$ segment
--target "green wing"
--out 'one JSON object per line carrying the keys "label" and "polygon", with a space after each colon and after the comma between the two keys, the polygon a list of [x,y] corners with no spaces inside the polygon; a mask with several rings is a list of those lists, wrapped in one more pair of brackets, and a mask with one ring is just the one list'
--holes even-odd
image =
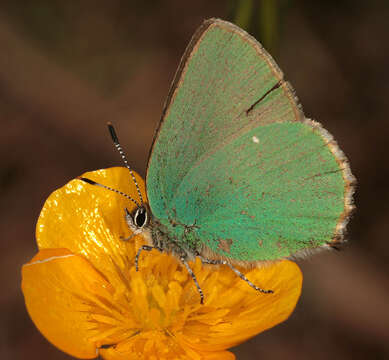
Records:
{"label": "green wing", "polygon": [[305,119],[289,84],[283,80],[283,74],[270,56],[255,39],[233,24],[212,18],[202,24],[193,37],[183,57],[168,97],[162,119],[152,149],[147,172],[147,193],[153,216],[167,227],[171,236],[177,237],[176,241],[186,241],[177,227],[172,227],[169,218],[179,224],[196,225],[195,232],[201,244],[200,251],[214,257],[226,257],[239,261],[253,261],[277,259],[340,240],[351,209],[352,177],[346,159],[328,133],[317,123]]}

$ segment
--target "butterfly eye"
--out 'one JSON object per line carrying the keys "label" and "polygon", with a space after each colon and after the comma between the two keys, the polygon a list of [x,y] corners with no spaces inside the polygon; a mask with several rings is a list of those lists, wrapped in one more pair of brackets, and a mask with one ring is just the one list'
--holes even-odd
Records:
{"label": "butterfly eye", "polygon": [[147,210],[143,207],[139,207],[136,211],[134,217],[134,224],[139,228],[141,228],[146,225],[148,221],[148,217]]}

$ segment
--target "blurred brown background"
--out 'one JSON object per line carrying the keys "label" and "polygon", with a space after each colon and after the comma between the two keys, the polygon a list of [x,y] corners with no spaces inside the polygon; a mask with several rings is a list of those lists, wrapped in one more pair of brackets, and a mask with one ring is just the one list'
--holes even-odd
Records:
{"label": "blurred brown background", "polygon": [[350,224],[349,245],[344,252],[318,255],[301,263],[305,278],[302,296],[296,310],[287,322],[233,349],[239,359],[385,359],[389,358],[388,203],[388,171],[389,33],[389,3],[385,1],[336,0],[324,1],[250,1],[205,0],[191,1],[174,0],[164,1],[93,1],[67,2],[58,0],[14,1],[3,0],[0,4],[0,221],[1,240],[0,281],[0,359],[71,359],[47,342],[36,329],[26,313],[20,288],[20,267],[36,253],[34,234],[35,223],[44,200],[54,190],[85,171],[119,165],[121,161],[110,140],[105,124],[109,120],[115,123],[122,143],[134,168],[143,175],[154,130],[178,62],[193,32],[204,19],[214,16],[236,21],[265,42],[295,88],[307,115],[320,121],[335,137],[349,158],[353,172],[358,180],[356,199],[358,210]]}

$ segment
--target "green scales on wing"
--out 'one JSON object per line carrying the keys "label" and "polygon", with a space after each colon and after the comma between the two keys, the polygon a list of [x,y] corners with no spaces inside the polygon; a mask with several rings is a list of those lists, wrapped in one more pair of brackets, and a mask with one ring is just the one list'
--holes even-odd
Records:
{"label": "green scales on wing", "polygon": [[[204,254],[211,258],[227,258],[234,262],[244,261],[253,262],[278,259],[335,243],[340,240],[351,208],[352,176],[345,158],[330,135],[317,123],[306,119],[289,84],[283,80],[283,74],[270,56],[255,39],[233,24],[212,18],[205,22],[194,35],[183,57],[168,97],[160,126],[153,145],[147,171],[147,193],[153,217],[166,227],[169,237],[180,246]],[[190,227],[190,236],[183,230]]]}

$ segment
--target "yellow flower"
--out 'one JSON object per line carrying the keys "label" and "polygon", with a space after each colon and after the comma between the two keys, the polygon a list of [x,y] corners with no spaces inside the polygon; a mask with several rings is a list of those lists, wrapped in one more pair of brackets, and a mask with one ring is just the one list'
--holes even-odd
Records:
{"label": "yellow flower", "polygon": [[[293,310],[301,292],[302,276],[297,264],[289,261],[281,261],[260,269],[247,270],[241,269],[251,281],[263,287],[274,290],[274,294],[263,294],[255,291],[225,266],[203,266],[199,260],[190,264],[204,292],[205,302],[201,306],[199,295],[192,279],[179,261],[169,254],[162,254],[157,251],[141,253],[139,272],[135,272],[134,259],[137,250],[144,243],[140,234],[127,242],[121,239],[132,235],[124,219],[124,209],[133,210],[135,206],[124,197],[96,186],[92,186],[79,180],[73,180],[52,194],[45,203],[37,224],[36,234],[39,252],[22,270],[22,287],[28,312],[42,334],[58,348],[77,358],[94,358],[99,355],[108,360],[141,359],[235,359],[234,355],[226,350],[287,319]],[[83,176],[122,191],[137,199],[136,189],[126,168],[114,168],[87,173]],[[146,197],[143,180],[136,174],[142,193]]]}

